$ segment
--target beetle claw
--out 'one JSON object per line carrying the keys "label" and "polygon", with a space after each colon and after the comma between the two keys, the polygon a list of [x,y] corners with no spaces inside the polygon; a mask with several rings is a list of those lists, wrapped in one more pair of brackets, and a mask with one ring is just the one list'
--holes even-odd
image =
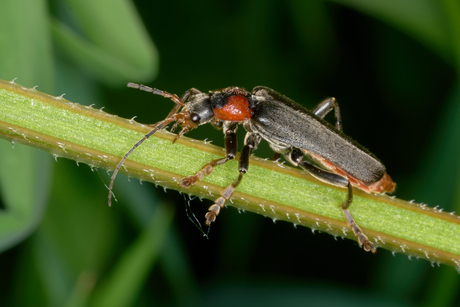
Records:
{"label": "beetle claw", "polygon": [[213,222],[215,221],[217,216],[220,212],[220,209],[223,208],[224,205],[226,200],[224,197],[219,197],[213,205],[209,207],[208,211],[205,216],[206,220],[205,224],[208,226]]}
{"label": "beetle claw", "polygon": [[358,234],[358,239],[360,246],[363,246],[363,249],[368,252],[371,251],[372,253],[376,253],[377,251],[373,243],[368,239],[366,235],[365,236],[362,232]]}
{"label": "beetle claw", "polygon": [[373,243],[369,241],[368,241],[363,244],[363,247],[365,251],[370,251],[375,254],[377,251]]}

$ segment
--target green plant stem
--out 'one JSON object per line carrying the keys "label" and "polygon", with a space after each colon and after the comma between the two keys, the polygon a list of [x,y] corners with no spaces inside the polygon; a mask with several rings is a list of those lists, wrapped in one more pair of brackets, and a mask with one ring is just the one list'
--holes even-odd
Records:
{"label": "green plant stem", "polygon": [[[55,97],[40,93],[34,89],[27,89],[11,82],[0,81],[0,136],[11,141],[23,143],[48,151],[57,157],[64,157],[93,166],[113,170],[124,154],[152,128],[92,108],[72,103],[60,97]],[[345,191],[319,182],[304,172],[276,162],[263,160],[253,157],[250,162],[250,168],[228,205],[267,216],[276,220],[282,220],[339,236],[357,240],[346,224],[339,206],[345,197]],[[376,246],[397,252],[426,259],[434,263],[444,263],[460,268],[460,217],[423,205],[410,203],[384,195],[371,195],[355,189],[355,196],[350,210],[358,223]],[[237,175],[237,161],[231,161],[215,169],[212,174],[188,189],[179,188],[180,178],[193,174],[209,161],[224,155],[224,149],[203,142],[183,137],[172,145],[175,135],[161,130],[134,151],[120,171],[129,176],[187,193],[215,200],[219,194]]]}

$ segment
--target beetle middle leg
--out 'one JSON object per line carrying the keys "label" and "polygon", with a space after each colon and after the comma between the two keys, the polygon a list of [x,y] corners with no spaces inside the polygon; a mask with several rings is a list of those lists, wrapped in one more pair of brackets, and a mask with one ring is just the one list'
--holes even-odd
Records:
{"label": "beetle middle leg", "polygon": [[213,205],[209,207],[208,211],[205,216],[206,220],[205,224],[209,226],[213,222],[215,221],[217,216],[227,200],[229,200],[232,195],[242,179],[244,174],[248,171],[249,163],[249,158],[252,153],[257,147],[261,140],[260,135],[253,133],[248,132],[245,137],[245,143],[241,151],[239,161],[239,167],[238,169],[240,173],[236,179],[220,193],[221,197],[218,198]]}
{"label": "beetle middle leg", "polygon": [[349,180],[345,177],[320,168],[307,161],[302,161],[303,153],[298,149],[292,149],[289,153],[285,154],[286,159],[295,166],[298,166],[307,171],[316,178],[324,182],[340,187],[347,188],[347,194],[344,202],[340,206],[342,209],[346,222],[358,239],[359,244],[363,247],[365,251],[371,251],[375,254],[376,250],[374,245],[362,231],[349,211],[348,208],[351,204],[353,199],[352,187]]}

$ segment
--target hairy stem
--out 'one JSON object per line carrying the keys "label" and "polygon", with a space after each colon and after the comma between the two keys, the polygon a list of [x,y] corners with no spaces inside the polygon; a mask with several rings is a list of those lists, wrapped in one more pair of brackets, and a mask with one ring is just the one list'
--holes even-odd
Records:
{"label": "hairy stem", "polygon": [[[32,89],[24,88],[12,82],[0,81],[0,136],[13,142],[19,142],[48,151],[54,155],[68,158],[97,167],[113,170],[125,153],[151,129],[147,126],[117,117],[93,108],[72,103],[60,97],[49,96]],[[228,204],[237,208],[261,214],[277,220],[282,220],[339,236],[357,240],[347,226],[341,209],[337,207],[345,197],[346,190],[333,187],[319,182],[304,172],[273,161],[267,161],[253,157],[250,162],[250,168]],[[412,256],[423,258],[436,263],[444,263],[460,268],[460,217],[421,205],[407,202],[384,195],[377,196],[354,190],[354,200],[350,210],[360,226],[376,246]],[[182,137],[172,144],[175,135],[164,131],[159,131],[129,156],[120,172],[138,179],[213,200],[218,199],[220,193],[238,174],[236,161],[231,161],[219,167],[208,177],[189,188],[179,188],[180,178],[196,173],[205,163],[224,155],[223,149],[204,142]]]}

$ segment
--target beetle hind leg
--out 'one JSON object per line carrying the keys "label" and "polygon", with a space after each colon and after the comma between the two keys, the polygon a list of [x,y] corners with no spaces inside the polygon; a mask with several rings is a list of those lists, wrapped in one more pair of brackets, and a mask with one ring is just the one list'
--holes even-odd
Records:
{"label": "beetle hind leg", "polygon": [[298,166],[307,171],[313,176],[318,179],[329,184],[340,187],[347,188],[347,194],[344,202],[339,206],[341,207],[347,224],[352,230],[355,235],[358,239],[358,243],[363,247],[365,251],[371,251],[372,253],[376,253],[376,249],[374,245],[363,232],[361,228],[357,224],[351,213],[350,213],[348,209],[352,202],[353,196],[352,187],[347,177],[322,169],[308,161],[302,161],[303,153],[297,149],[293,149],[287,154],[285,154],[286,159],[296,166]]}
{"label": "beetle hind leg", "polygon": [[331,97],[330,97],[321,102],[313,111],[314,114],[320,118],[324,118],[328,113],[334,109],[334,113],[336,120],[336,125],[337,130],[342,131],[342,125],[341,120],[340,109],[338,103],[335,98]]}
{"label": "beetle hind leg", "polygon": [[347,191],[347,195],[345,201],[339,206],[341,207],[346,221],[348,225],[352,230],[356,237],[358,237],[358,243],[362,246],[365,251],[371,251],[372,253],[376,253],[376,249],[374,245],[363,232],[361,228],[357,224],[355,220],[351,214],[348,209],[352,201],[353,197],[351,184],[348,182]]}

